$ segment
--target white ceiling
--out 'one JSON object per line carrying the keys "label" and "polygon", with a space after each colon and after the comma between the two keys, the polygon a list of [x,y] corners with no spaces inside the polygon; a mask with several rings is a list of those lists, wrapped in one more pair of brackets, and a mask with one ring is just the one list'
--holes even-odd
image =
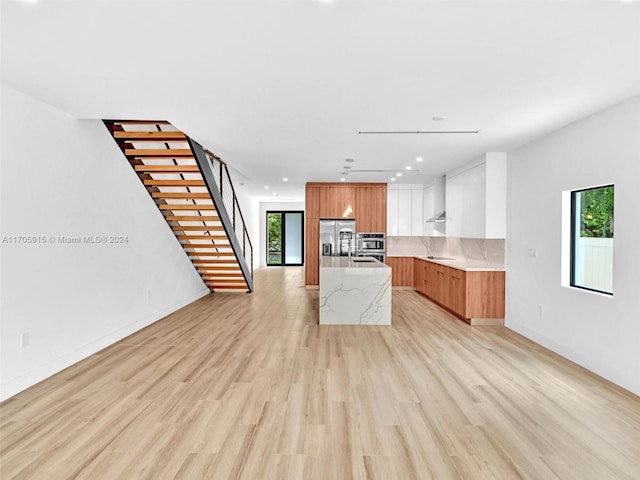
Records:
{"label": "white ceiling", "polygon": [[[486,152],[507,150],[640,92],[640,3],[614,0],[590,1],[315,1],[66,1],[44,0],[34,3],[2,0],[2,82],[81,118],[167,119],[224,159],[238,172],[237,187],[264,199],[301,199],[305,181],[338,181],[346,158],[354,158],[353,169],[399,169],[411,164],[421,172],[404,174],[400,182],[421,184]],[[479,129],[476,135],[357,135],[360,130],[427,130]],[[350,174],[349,181],[387,181],[393,174]],[[434,115],[447,117],[445,121],[433,122]]]}

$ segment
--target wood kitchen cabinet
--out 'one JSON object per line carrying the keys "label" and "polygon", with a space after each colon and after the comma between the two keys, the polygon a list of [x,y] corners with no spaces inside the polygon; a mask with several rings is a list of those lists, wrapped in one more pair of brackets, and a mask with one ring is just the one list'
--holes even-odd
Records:
{"label": "wood kitchen cabinet", "polygon": [[504,271],[465,271],[419,259],[414,259],[414,285],[416,290],[473,325],[486,324],[501,324],[504,317],[505,303]]}
{"label": "wood kitchen cabinet", "polygon": [[[338,183],[310,182],[306,184],[305,199],[306,226],[305,231],[305,285],[319,285],[319,219],[331,219],[350,218],[356,220],[356,231],[361,232],[385,232],[387,221],[386,217],[387,187],[386,183]],[[342,217],[348,203],[352,205],[352,212],[348,217]]]}
{"label": "wood kitchen cabinet", "polygon": [[390,266],[392,270],[392,286],[396,286],[413,287],[416,283],[414,279],[414,257],[386,257],[386,264]]}
{"label": "wood kitchen cabinet", "polygon": [[382,186],[360,186],[356,187],[356,203],[357,207],[356,216],[356,228],[358,232],[382,233],[386,232],[387,215],[386,184]]}

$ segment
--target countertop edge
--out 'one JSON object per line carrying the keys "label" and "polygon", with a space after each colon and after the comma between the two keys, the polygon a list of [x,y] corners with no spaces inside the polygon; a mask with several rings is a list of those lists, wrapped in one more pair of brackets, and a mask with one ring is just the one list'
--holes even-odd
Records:
{"label": "countertop edge", "polygon": [[413,255],[387,255],[387,258],[412,258],[416,259],[430,262],[436,264],[445,266],[459,270],[463,271],[472,272],[504,272],[506,271],[505,267],[494,267],[486,266],[470,267],[458,264],[452,263],[455,261],[451,261],[425,258],[427,256]]}

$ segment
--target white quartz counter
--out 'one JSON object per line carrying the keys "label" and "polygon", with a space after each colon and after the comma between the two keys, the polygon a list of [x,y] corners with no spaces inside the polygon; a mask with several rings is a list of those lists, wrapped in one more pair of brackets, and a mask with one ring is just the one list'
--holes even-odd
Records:
{"label": "white quartz counter", "polygon": [[319,324],[366,325],[391,325],[391,268],[385,264],[376,260],[372,262],[354,262],[355,256],[350,260],[346,257],[321,257],[320,266],[319,289]]}
{"label": "white quartz counter", "polygon": [[395,255],[392,257],[409,257],[423,260],[464,271],[505,271],[505,267],[503,265],[493,264],[482,260],[470,259],[455,259],[451,260],[434,258],[432,259],[427,256],[405,255]]}
{"label": "white quartz counter", "polygon": [[365,268],[390,268],[389,266],[371,257],[366,257],[373,261],[360,262],[353,261],[359,257],[352,256],[350,261],[346,256],[335,257],[323,256],[320,262],[320,268],[354,268],[358,269]]}

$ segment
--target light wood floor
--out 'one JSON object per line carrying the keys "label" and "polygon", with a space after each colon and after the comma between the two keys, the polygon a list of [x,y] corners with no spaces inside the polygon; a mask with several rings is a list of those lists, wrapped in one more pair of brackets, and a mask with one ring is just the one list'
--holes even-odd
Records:
{"label": "light wood floor", "polygon": [[372,478],[385,480],[422,478],[447,479],[640,479],[640,399],[501,327],[472,327],[451,317],[413,291],[393,291],[393,327],[317,326],[317,292],[304,289],[302,268],[270,268],[257,271],[255,294],[214,294],[202,299],[1,404],[1,478],[50,479],[173,479],[351,479]]}

